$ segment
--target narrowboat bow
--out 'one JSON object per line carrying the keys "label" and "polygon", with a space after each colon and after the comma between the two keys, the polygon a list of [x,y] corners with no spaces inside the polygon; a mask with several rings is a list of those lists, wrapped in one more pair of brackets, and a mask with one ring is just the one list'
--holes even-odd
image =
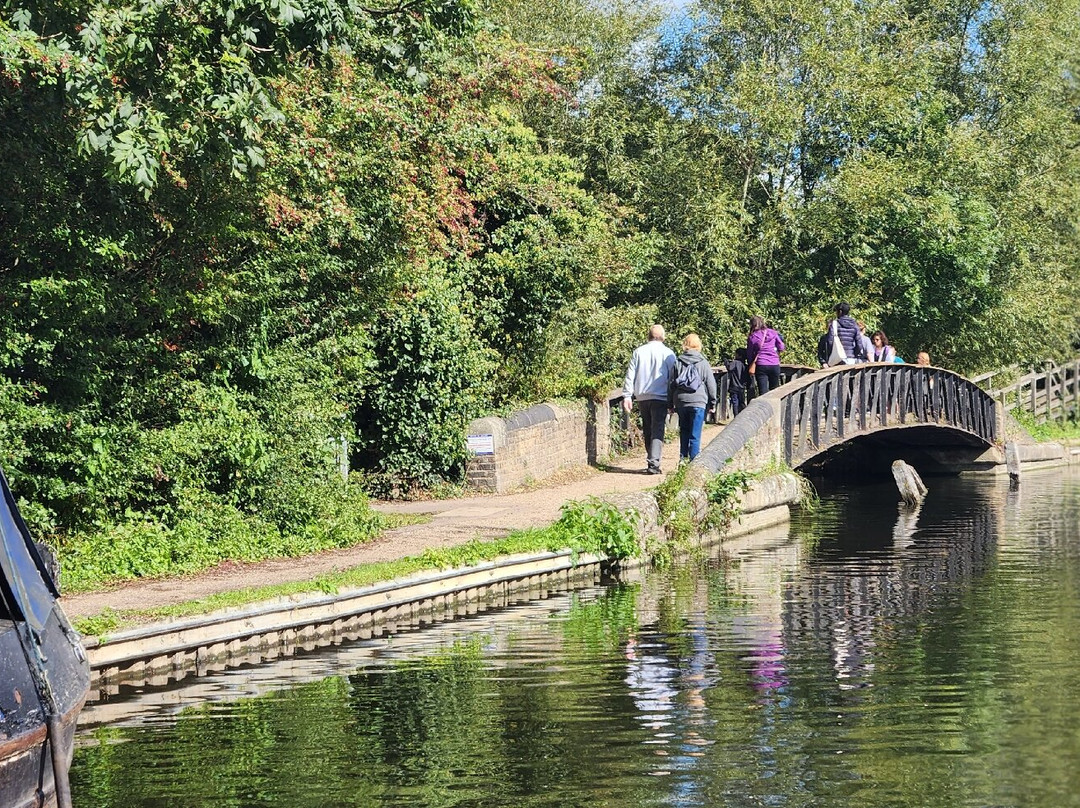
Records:
{"label": "narrowboat bow", "polygon": [[0,689],[0,806],[7,808],[72,808],[67,774],[72,757],[76,719],[88,695],[89,667],[81,642],[60,608],[58,588],[37,545],[32,541],[4,476],[0,470]]}

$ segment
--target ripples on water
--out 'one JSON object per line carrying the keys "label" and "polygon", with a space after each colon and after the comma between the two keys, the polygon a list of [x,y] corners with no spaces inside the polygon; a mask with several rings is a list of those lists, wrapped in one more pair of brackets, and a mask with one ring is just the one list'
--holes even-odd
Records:
{"label": "ripples on water", "polygon": [[1080,472],[1028,473],[1018,494],[999,478],[931,479],[931,495],[917,512],[900,508],[892,485],[826,491],[815,514],[797,514],[789,527],[730,542],[714,557],[617,586],[586,591],[393,638],[310,654],[256,669],[222,674],[169,690],[131,691],[86,711],[72,775],[77,806],[548,806],[1041,806],[1080,805],[1080,540]]}

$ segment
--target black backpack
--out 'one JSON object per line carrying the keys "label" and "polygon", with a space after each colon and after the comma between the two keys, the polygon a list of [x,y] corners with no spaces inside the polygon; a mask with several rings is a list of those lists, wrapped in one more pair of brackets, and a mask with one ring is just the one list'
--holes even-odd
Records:
{"label": "black backpack", "polygon": [[696,366],[696,362],[689,363],[683,362],[680,358],[679,363],[679,370],[674,382],[676,391],[682,393],[695,393],[702,389],[703,382]]}

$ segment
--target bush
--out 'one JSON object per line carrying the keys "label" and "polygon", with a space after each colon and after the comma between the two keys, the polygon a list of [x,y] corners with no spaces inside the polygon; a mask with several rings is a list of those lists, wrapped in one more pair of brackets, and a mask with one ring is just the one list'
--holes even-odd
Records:
{"label": "bush", "polygon": [[467,424],[479,411],[489,395],[489,382],[493,369],[492,357],[480,344],[459,305],[460,294],[444,277],[437,277],[408,290],[382,312],[374,326],[375,379],[357,407],[357,426],[362,443],[361,466],[370,470],[368,488],[377,495],[400,496],[443,479],[461,478],[466,458],[465,435]]}

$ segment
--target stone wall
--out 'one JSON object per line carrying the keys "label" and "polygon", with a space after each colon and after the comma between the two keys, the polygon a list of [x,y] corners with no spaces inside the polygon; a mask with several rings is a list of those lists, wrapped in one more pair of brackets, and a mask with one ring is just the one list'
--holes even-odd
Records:
{"label": "stone wall", "polygon": [[[503,494],[531,481],[544,480],[559,471],[603,460],[611,454],[611,396],[600,402],[583,401],[569,404],[543,403],[504,418],[492,417],[477,419],[469,424],[467,432],[471,455],[467,468],[467,483],[472,489]],[[622,397],[614,398],[617,407]]]}

